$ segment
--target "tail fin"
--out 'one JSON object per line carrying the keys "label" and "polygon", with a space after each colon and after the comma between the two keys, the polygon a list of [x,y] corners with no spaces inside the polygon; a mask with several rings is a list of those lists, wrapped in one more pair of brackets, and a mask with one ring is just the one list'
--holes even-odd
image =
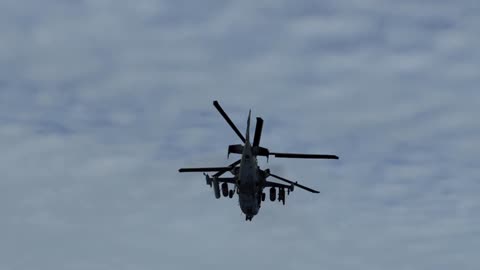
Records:
{"label": "tail fin", "polygon": [[246,141],[249,141],[250,129],[250,122],[251,114],[251,110],[249,110],[249,113],[247,123],[246,137]]}

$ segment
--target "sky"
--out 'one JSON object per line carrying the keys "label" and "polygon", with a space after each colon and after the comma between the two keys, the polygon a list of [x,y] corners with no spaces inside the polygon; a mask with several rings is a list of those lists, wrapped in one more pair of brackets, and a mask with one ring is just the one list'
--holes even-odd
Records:
{"label": "sky", "polygon": [[[264,1],[44,0],[3,0],[0,9],[0,270],[142,269],[358,269],[423,270],[479,269],[480,180],[477,168],[480,145],[479,105],[480,63],[480,7],[476,1],[411,0],[313,1]],[[246,222],[235,199],[216,199],[201,174],[179,174],[177,168],[191,166],[224,166],[235,159],[227,160],[227,146],[240,141],[211,104],[218,100],[240,129],[245,130],[248,110],[265,121],[261,145],[273,151],[338,154],[341,160],[258,160],[261,167],[321,191],[315,195],[298,189],[288,196],[286,204],[266,202],[252,222]]]}

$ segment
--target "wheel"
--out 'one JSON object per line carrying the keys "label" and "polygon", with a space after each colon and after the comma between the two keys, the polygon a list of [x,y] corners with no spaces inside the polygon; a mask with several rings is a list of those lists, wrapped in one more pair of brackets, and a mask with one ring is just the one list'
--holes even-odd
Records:
{"label": "wheel", "polygon": [[234,194],[234,190],[230,190],[228,196],[229,194],[229,198],[233,198]]}

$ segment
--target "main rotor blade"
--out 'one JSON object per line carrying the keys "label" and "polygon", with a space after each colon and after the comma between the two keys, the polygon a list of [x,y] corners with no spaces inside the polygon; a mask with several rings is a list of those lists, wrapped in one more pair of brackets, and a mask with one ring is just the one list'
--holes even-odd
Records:
{"label": "main rotor blade", "polygon": [[227,122],[230,126],[235,132],[242,141],[244,144],[246,140],[244,137],[240,132],[238,129],[225,112],[217,101],[216,100],[212,103],[215,107]]}
{"label": "main rotor blade", "polygon": [[225,173],[231,170],[237,165],[241,162],[241,159],[238,160],[228,166],[228,169],[223,170],[219,171],[211,177],[219,177]]}
{"label": "main rotor blade", "polygon": [[253,144],[254,148],[255,146],[259,146],[260,142],[263,125],[263,119],[259,117],[257,117],[255,132],[254,137]]}
{"label": "main rotor blade", "polygon": [[230,170],[230,167],[205,167],[203,168],[181,168],[180,167],[179,172],[216,172],[226,170],[226,171]]}
{"label": "main rotor blade", "polygon": [[319,191],[312,189],[297,183],[276,175],[272,174],[269,175],[271,176],[278,179],[286,182],[303,189],[313,193],[320,193]]}
{"label": "main rotor blade", "polygon": [[308,154],[288,153],[275,153],[273,152],[269,154],[272,155],[273,155],[277,158],[292,158],[311,159],[339,159],[339,157],[335,155],[315,154]]}

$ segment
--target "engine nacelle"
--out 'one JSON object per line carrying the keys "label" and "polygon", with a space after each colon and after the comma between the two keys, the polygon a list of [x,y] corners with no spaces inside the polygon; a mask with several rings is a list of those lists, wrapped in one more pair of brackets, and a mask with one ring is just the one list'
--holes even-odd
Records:
{"label": "engine nacelle", "polygon": [[220,192],[220,188],[218,180],[214,177],[212,180],[212,184],[214,189],[215,198],[219,199],[221,196]]}
{"label": "engine nacelle", "polygon": [[253,146],[253,151],[254,155],[259,156],[263,156],[268,158],[270,154],[269,150],[266,148],[261,147],[259,146],[255,146],[254,148]]}
{"label": "engine nacelle", "polygon": [[272,202],[276,200],[276,191],[274,187],[272,187],[270,188],[270,192],[269,196],[270,194],[270,199]]}
{"label": "engine nacelle", "polygon": [[242,154],[243,152],[243,150],[244,146],[239,144],[235,145],[230,145],[228,148],[228,154],[227,156],[228,158],[231,153],[239,154]]}

